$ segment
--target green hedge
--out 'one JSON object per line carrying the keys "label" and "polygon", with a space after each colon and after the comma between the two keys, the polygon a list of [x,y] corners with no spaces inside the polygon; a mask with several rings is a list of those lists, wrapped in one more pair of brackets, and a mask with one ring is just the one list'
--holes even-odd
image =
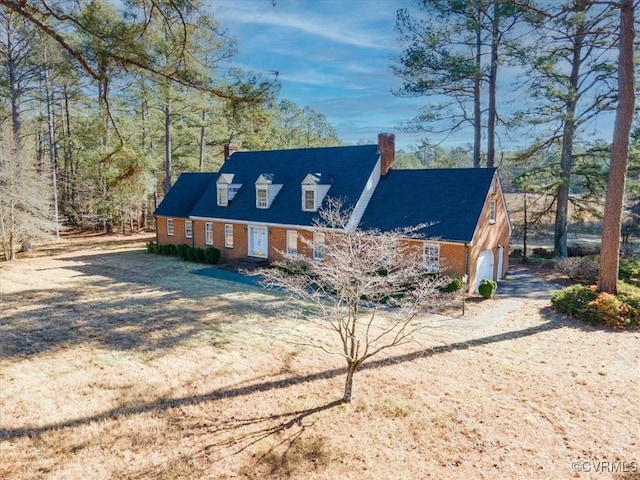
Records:
{"label": "green hedge", "polygon": [[211,264],[217,264],[220,258],[220,250],[214,247],[210,247],[206,249],[192,247],[186,244],[175,245],[171,244],[167,245],[160,245],[155,242],[150,242],[146,244],[148,253],[158,253],[158,254],[175,256],[185,261],[188,261]]}

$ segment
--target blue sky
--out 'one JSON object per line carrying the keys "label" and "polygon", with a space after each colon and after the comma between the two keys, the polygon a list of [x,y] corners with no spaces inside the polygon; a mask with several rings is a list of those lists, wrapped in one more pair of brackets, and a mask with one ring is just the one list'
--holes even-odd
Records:
{"label": "blue sky", "polygon": [[397,127],[415,116],[419,107],[426,100],[395,97],[390,91],[400,86],[400,81],[390,70],[391,57],[402,52],[396,40],[395,21],[397,8],[411,6],[412,0],[276,0],[274,7],[272,0],[213,0],[208,2],[215,17],[237,42],[238,52],[234,59],[236,65],[270,76],[272,71],[278,71],[281,88],[280,97],[291,100],[301,107],[309,106],[326,117],[337,130],[341,140],[350,143],[377,141],[377,134],[383,132],[395,133],[397,147],[418,143],[422,137],[402,132]]}
{"label": "blue sky", "polygon": [[[402,54],[395,29],[396,12],[400,8],[416,9],[414,0],[274,0],[249,0],[205,0],[214,16],[237,42],[237,52],[233,63],[243,69],[260,73],[266,78],[273,78],[272,72],[277,71],[281,86],[280,99],[290,99],[301,107],[309,106],[326,117],[337,130],[341,140],[349,143],[376,142],[377,134],[383,132],[395,133],[397,149],[419,144],[424,136],[402,132],[400,124],[410,121],[430,99],[424,98],[405,98],[394,96],[391,91],[401,87],[401,80],[391,72],[392,57]],[[501,114],[528,101],[526,92],[514,93],[513,82],[518,82],[518,71],[503,65],[500,78]],[[604,114],[594,123],[593,137],[611,139],[612,115]],[[442,146],[468,146],[472,141],[472,131],[468,129],[449,136]],[[530,137],[516,133],[510,138],[501,138],[503,148],[510,149],[521,147]],[[444,135],[440,138],[431,135],[430,140],[436,142],[444,140]],[[514,97],[505,103],[505,96]]]}

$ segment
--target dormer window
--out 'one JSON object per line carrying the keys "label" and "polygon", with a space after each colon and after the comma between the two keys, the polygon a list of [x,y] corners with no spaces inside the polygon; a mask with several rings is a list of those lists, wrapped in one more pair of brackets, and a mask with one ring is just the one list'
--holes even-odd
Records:
{"label": "dormer window", "polygon": [[217,188],[217,204],[220,206],[228,206],[228,186],[226,185],[218,185]]}
{"label": "dormer window", "polygon": [[235,174],[221,173],[216,183],[217,191],[217,206],[228,206],[239,190],[242,185],[238,183]]}
{"label": "dormer window", "polygon": [[284,184],[277,182],[275,175],[263,173],[258,178],[255,183],[256,201],[256,208],[263,209],[268,209]]}
{"label": "dormer window", "polygon": [[256,207],[259,208],[266,209],[268,206],[268,192],[267,188],[260,187],[256,187]]}
{"label": "dormer window", "polygon": [[316,194],[315,188],[311,187],[304,187],[303,190],[303,202],[302,209],[305,211],[316,211],[316,204],[315,199],[316,197],[315,192]]}
{"label": "dormer window", "polygon": [[318,173],[308,173],[302,182],[302,204],[301,206],[303,211],[317,211],[331,187],[331,180],[330,175]]}

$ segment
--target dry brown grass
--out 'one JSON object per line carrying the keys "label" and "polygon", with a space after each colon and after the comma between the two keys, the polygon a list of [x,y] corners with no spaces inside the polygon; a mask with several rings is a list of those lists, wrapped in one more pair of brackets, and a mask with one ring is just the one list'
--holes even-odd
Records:
{"label": "dry brown grass", "polygon": [[[47,254],[0,265],[0,479],[141,479],[306,478],[310,479],[483,478],[635,478],[631,475],[604,473],[573,473],[572,462],[624,462],[627,469],[640,460],[638,406],[640,334],[582,328],[550,312],[542,300],[523,305],[497,321],[483,323],[482,310],[502,300],[468,304],[470,315],[452,321],[432,320],[441,327],[420,339],[427,349],[409,345],[393,351],[356,374],[354,403],[347,405],[334,401],[342,396],[343,376],[341,360],[278,339],[269,333],[290,331],[295,325],[281,314],[289,304],[285,296],[191,274],[199,266],[143,252],[144,238],[132,243],[93,244],[72,242]],[[304,325],[308,334],[323,335]]]}

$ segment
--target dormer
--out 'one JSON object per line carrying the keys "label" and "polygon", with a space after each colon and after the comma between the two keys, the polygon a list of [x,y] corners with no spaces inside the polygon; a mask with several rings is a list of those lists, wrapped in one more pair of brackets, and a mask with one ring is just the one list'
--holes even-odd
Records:
{"label": "dormer", "polygon": [[303,211],[317,211],[321,205],[331,186],[331,179],[329,175],[320,173],[308,173],[302,182],[302,200],[301,205]]}
{"label": "dormer", "polygon": [[278,182],[274,174],[262,173],[255,182],[256,200],[256,208],[263,209],[268,209],[283,185],[281,182]]}
{"label": "dormer", "polygon": [[216,182],[217,192],[217,206],[228,206],[229,202],[233,199],[242,185],[237,180],[235,174],[226,173],[222,173]]}

